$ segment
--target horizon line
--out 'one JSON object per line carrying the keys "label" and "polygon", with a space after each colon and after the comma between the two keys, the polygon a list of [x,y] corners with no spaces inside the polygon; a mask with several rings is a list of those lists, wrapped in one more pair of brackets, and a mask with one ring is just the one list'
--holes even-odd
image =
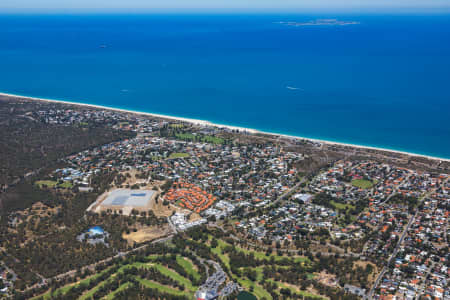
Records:
{"label": "horizon line", "polygon": [[0,8],[0,15],[125,15],[129,14],[134,15],[206,15],[210,14],[215,15],[274,15],[278,14],[289,15],[312,14],[371,14],[375,15],[380,14],[441,14],[450,14],[450,2],[449,5],[432,7],[406,7],[402,6],[394,7],[378,7],[374,6],[360,7],[339,7],[319,8],[315,7],[301,8],[261,8],[257,9],[243,8],[183,8],[177,9],[155,8],[121,8],[113,9],[93,8],[89,9],[85,8],[59,9],[55,9],[51,8],[47,9],[35,8],[30,9],[8,8]]}

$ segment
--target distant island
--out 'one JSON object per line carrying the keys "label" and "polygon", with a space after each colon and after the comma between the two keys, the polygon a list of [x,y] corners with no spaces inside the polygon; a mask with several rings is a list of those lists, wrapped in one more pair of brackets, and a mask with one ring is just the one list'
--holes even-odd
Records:
{"label": "distant island", "polygon": [[336,19],[319,19],[315,20],[306,22],[301,22],[287,21],[289,22],[284,21],[276,22],[278,24],[297,27],[302,26],[336,26],[355,25],[360,24],[360,22],[354,21],[340,21]]}

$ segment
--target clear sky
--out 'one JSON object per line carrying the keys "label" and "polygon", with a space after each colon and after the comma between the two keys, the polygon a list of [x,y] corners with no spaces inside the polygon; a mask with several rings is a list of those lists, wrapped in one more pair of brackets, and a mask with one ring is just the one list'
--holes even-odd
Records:
{"label": "clear sky", "polygon": [[230,12],[234,11],[259,12],[284,12],[319,11],[325,10],[332,11],[430,11],[438,12],[450,10],[450,0],[0,0],[0,12],[7,12],[11,11],[20,12],[46,11],[71,12],[77,11],[108,12],[120,11],[137,12],[190,12],[219,11]]}

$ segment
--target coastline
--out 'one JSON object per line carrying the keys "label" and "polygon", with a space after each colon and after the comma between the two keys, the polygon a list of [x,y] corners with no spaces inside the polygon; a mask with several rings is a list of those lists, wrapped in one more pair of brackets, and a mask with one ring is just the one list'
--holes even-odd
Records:
{"label": "coastline", "polygon": [[215,123],[205,120],[173,116],[154,113],[144,112],[117,108],[99,105],[62,100],[42,98],[0,92],[0,96],[10,97],[13,98],[64,104],[81,106],[114,111],[125,113],[142,115],[159,118],[185,122],[203,126],[210,126],[220,128],[226,128],[232,130],[239,130],[240,132],[254,134],[261,134],[270,135],[276,137],[281,137],[289,139],[304,140],[330,145],[335,145],[370,150],[383,151],[415,157],[420,157],[432,160],[434,160],[450,162],[450,158],[445,158],[398,150],[385,148],[361,145],[325,140],[318,139],[284,134],[280,133],[263,131],[250,128]]}

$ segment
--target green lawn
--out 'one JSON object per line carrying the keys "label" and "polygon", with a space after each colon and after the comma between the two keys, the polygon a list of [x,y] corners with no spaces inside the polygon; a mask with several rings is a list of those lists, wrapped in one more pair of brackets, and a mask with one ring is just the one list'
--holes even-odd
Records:
{"label": "green lawn", "polygon": [[[259,267],[250,268],[255,271],[256,271],[257,275],[256,281],[260,282],[259,281],[263,278],[263,272],[264,266],[257,266]],[[241,267],[240,269],[242,270],[243,268]]]}
{"label": "green lawn", "polygon": [[186,288],[192,291],[195,291],[196,289],[192,284],[190,280],[182,276],[178,273],[170,269],[169,269],[162,265],[158,264],[151,264],[151,266],[153,266],[159,271],[163,274],[169,277],[185,286],[185,288]]}
{"label": "green lawn", "polygon": [[78,299],[82,300],[87,299],[91,299],[91,298],[98,289],[107,283],[109,279],[107,279],[101,282],[90,290],[89,290],[85,293]]}
{"label": "green lawn", "polygon": [[[192,291],[196,291],[196,287],[194,287],[189,279],[182,276],[178,273],[160,264],[151,262],[147,263],[138,262],[134,262],[134,263],[122,266],[118,271],[119,272],[123,271],[124,269],[133,267],[140,268],[147,268],[154,267],[163,274],[177,281],[182,284],[188,289]],[[192,264],[188,261],[187,261],[180,257],[181,259],[185,261],[186,266],[190,265],[190,269],[198,276],[200,276],[193,268]],[[148,257],[152,259],[157,257],[160,255],[152,255]],[[189,266],[186,270],[189,274]]]}
{"label": "green lawn", "polygon": [[177,133],[175,136],[180,139],[187,140],[194,140],[196,137],[196,135],[189,133]]}
{"label": "green lawn", "polygon": [[56,187],[57,183],[56,181],[46,180],[39,180],[41,181],[36,181],[35,184],[38,185],[41,189],[44,185],[50,188]]}
{"label": "green lawn", "polygon": [[187,141],[192,141],[205,142],[215,144],[223,144],[225,140],[222,138],[213,136],[205,135],[206,136],[199,135],[199,136],[189,133],[181,133],[174,135],[179,139]]}
{"label": "green lawn", "polygon": [[[247,278],[239,277],[233,274],[233,278],[238,281],[240,285],[250,292],[250,287],[253,286],[253,293],[258,299],[262,299],[264,297],[267,299],[272,299],[271,295],[261,286],[257,282],[263,278],[262,275],[263,265],[255,268],[251,268],[257,272],[257,281],[255,283]],[[266,253],[261,251],[246,250],[236,246],[236,249],[243,252],[247,254],[252,253],[254,254],[255,258],[269,260],[272,256],[276,260],[280,260],[285,258],[293,260],[298,263],[306,264],[310,260],[306,257],[298,257],[279,256],[275,254],[271,254],[270,256],[266,256]],[[223,263],[229,267],[230,260],[227,254],[222,254],[222,249],[228,245],[230,245],[222,240],[217,240],[218,244],[217,248],[211,248],[211,251],[219,256]],[[319,296],[306,292],[301,291],[296,293],[308,296]],[[308,278],[314,278],[313,274],[308,273]],[[277,282],[280,287],[281,283]]]}
{"label": "green lawn", "polygon": [[[244,249],[238,246],[235,246],[236,249],[247,254],[253,253],[254,257],[258,259],[270,260],[273,257],[275,261],[278,261],[284,259],[294,260],[294,262],[299,263],[305,264],[309,262],[309,260],[307,257],[297,256],[291,256],[293,257],[285,256],[279,256],[273,253],[267,256],[265,252],[261,251],[251,250]],[[211,248],[212,252],[218,255],[225,264],[229,267],[229,258],[226,254],[222,254],[222,250],[229,244],[222,240],[218,240],[218,247],[214,248]],[[210,237],[210,241],[211,239],[213,237]]]}
{"label": "green lawn", "polygon": [[261,286],[258,283],[250,281],[251,280],[240,278],[236,279],[238,280],[239,284],[247,290],[250,290],[250,287],[253,286],[253,292],[250,293],[252,293],[259,299],[261,299],[265,297],[267,299],[273,299],[269,292],[268,292]]}
{"label": "green lawn", "polygon": [[368,180],[360,179],[354,179],[356,180],[352,180],[352,185],[359,188],[363,189],[367,189],[372,187],[374,183]]}
{"label": "green lawn", "polygon": [[[177,281],[186,287],[186,290],[182,292],[170,287],[159,284],[155,282],[137,278],[141,283],[149,287],[156,288],[166,292],[179,295],[182,294],[193,294],[196,289],[188,278],[185,278],[176,272],[159,264],[153,263],[134,262],[120,267],[117,272],[107,279],[101,282],[83,294],[79,299],[90,299],[95,292],[109,280],[117,274],[128,268],[134,267],[138,268],[142,267],[147,268],[154,267],[163,274]],[[102,274],[108,271],[111,268],[107,268],[99,273],[88,277],[76,283],[71,283],[62,287],[61,287],[54,291],[48,291],[41,295],[45,299],[51,299],[52,295],[63,295],[69,291],[73,287],[82,283],[87,284],[92,280],[94,280]],[[196,278],[201,276],[195,271],[194,267],[190,261],[186,260],[179,256],[177,259],[187,272],[193,274]],[[130,283],[124,283],[116,290],[110,293],[107,297],[107,299],[113,299],[115,294],[128,287]],[[147,257],[153,260],[161,255],[151,255]],[[38,296],[34,298],[40,297]]]}
{"label": "green lawn", "polygon": [[[153,266],[159,270],[163,274],[179,282],[184,285],[188,290],[182,292],[175,289],[155,282],[140,278],[136,277],[137,280],[147,287],[156,288],[162,291],[178,295],[187,293],[192,294],[195,290],[190,281],[177,273],[163,266],[158,264],[146,263],[135,262],[135,263],[123,266],[116,272],[116,274],[127,268],[136,267],[149,267]],[[103,281],[93,288],[82,295],[81,299],[88,299],[102,286],[110,279],[115,275],[112,275],[109,279]]]}
{"label": "green lawn", "polygon": [[141,267],[148,268],[150,267],[151,262],[149,263],[139,262],[135,262],[131,264],[123,265],[123,266],[119,268],[117,272],[121,272],[125,269],[132,268],[132,267],[141,268]]}
{"label": "green lawn", "polygon": [[227,243],[221,240],[217,240],[218,242],[218,246],[215,248],[211,248],[211,250],[213,253],[218,255],[220,259],[221,259],[228,268],[230,267],[230,263],[229,265],[230,260],[227,254],[222,254],[222,249],[227,245],[228,245]]}
{"label": "green lawn", "polygon": [[126,289],[127,287],[131,285],[130,281],[125,283],[120,285],[119,288],[118,288],[114,291],[107,295],[106,299],[114,299],[115,295],[121,291]]}
{"label": "green lawn", "polygon": [[171,159],[180,158],[185,158],[191,156],[187,153],[171,153],[169,157],[167,158]]}
{"label": "green lawn", "polygon": [[337,209],[342,210],[346,210],[347,208],[354,209],[355,207],[354,205],[341,203],[333,201],[330,201],[331,204]]}
{"label": "green lawn", "polygon": [[145,279],[140,278],[136,278],[141,284],[147,287],[151,288],[155,288],[163,292],[164,292],[176,295],[181,295],[186,294],[186,292],[177,290],[171,287],[165,286],[155,282]]}
{"label": "green lawn", "polygon": [[135,263],[126,265],[123,266],[118,269],[117,272],[112,275],[107,279],[101,282],[90,290],[88,291],[79,298],[81,299],[90,299],[94,293],[110,279],[118,273],[123,271],[124,269],[134,267],[140,267],[147,264],[144,263],[136,262]]}
{"label": "green lawn", "polygon": [[207,142],[215,144],[222,144],[224,143],[224,139],[218,137],[210,136],[204,136],[202,139],[203,142]]}
{"label": "green lawn", "polygon": [[[151,288],[155,288],[163,292],[175,295],[188,295],[193,296],[197,288],[188,278],[184,277],[175,271],[160,264],[153,260],[159,256],[160,255],[150,255],[149,257],[152,261],[147,263],[143,262],[136,262],[121,266],[116,273],[111,276],[83,294],[79,299],[90,299],[94,294],[98,290],[118,274],[128,268],[134,267],[155,268],[160,272],[178,282],[186,288],[182,291],[170,286],[166,286],[157,282],[137,277],[135,278],[143,285]],[[232,277],[247,290],[253,289],[252,293],[259,299],[263,298],[272,299],[271,295],[257,282],[262,279],[262,275],[263,265],[252,269],[257,272],[257,281],[254,282],[245,277],[239,277],[233,273]],[[236,247],[240,251],[247,253],[252,253],[257,259],[269,259],[273,256],[275,260],[288,259],[293,260],[299,263],[309,263],[308,259],[304,257],[296,257],[280,256],[273,254],[267,257],[265,252],[248,250]],[[50,299],[52,294],[63,295],[73,287],[81,283],[87,284],[109,269],[106,269],[95,275],[86,278],[77,283],[69,284],[58,289],[53,293],[49,291],[42,295],[46,299]],[[199,279],[201,276],[196,269],[194,264],[190,260],[178,255],[176,259],[179,265],[183,267],[187,273]],[[227,242],[219,239],[217,248],[210,248],[212,252],[218,255],[225,265],[230,266],[230,260],[228,255],[222,253],[222,249],[229,245]],[[116,294],[130,286],[131,283],[122,283],[116,291],[112,291],[105,297],[112,300]],[[301,291],[294,291],[298,294],[308,296],[314,296],[313,294]],[[286,286],[279,282],[276,282],[279,287],[287,287],[293,291],[297,289],[292,287]],[[308,278],[312,278],[313,274],[308,274]]]}
{"label": "green lawn", "polygon": [[72,188],[73,186],[74,185],[70,182],[66,181],[67,182],[63,182],[63,183],[58,185],[58,187],[65,188]]}
{"label": "green lawn", "polygon": [[50,188],[54,188],[55,186],[63,188],[70,188],[73,186],[71,182],[63,182],[62,184],[58,184],[56,181],[48,180],[39,180],[41,181],[36,181],[35,184],[37,185],[41,188],[44,186],[46,186]]}
{"label": "green lawn", "polygon": [[188,274],[192,275],[195,279],[199,279],[201,276],[195,269],[194,265],[193,264],[190,260],[186,259],[181,256],[177,255],[176,259],[178,264],[184,268]]}
{"label": "green lawn", "polygon": [[40,297],[41,296],[45,299],[51,299],[51,295],[58,295],[56,294],[62,295],[66,293],[68,291],[73,287],[80,284],[89,284],[90,281],[95,279],[101,275],[109,270],[111,268],[108,268],[104,270],[91,276],[89,276],[84,279],[83,279],[76,283],[71,283],[61,287],[57,289],[53,292],[50,290],[45,293],[35,297],[32,299]]}

